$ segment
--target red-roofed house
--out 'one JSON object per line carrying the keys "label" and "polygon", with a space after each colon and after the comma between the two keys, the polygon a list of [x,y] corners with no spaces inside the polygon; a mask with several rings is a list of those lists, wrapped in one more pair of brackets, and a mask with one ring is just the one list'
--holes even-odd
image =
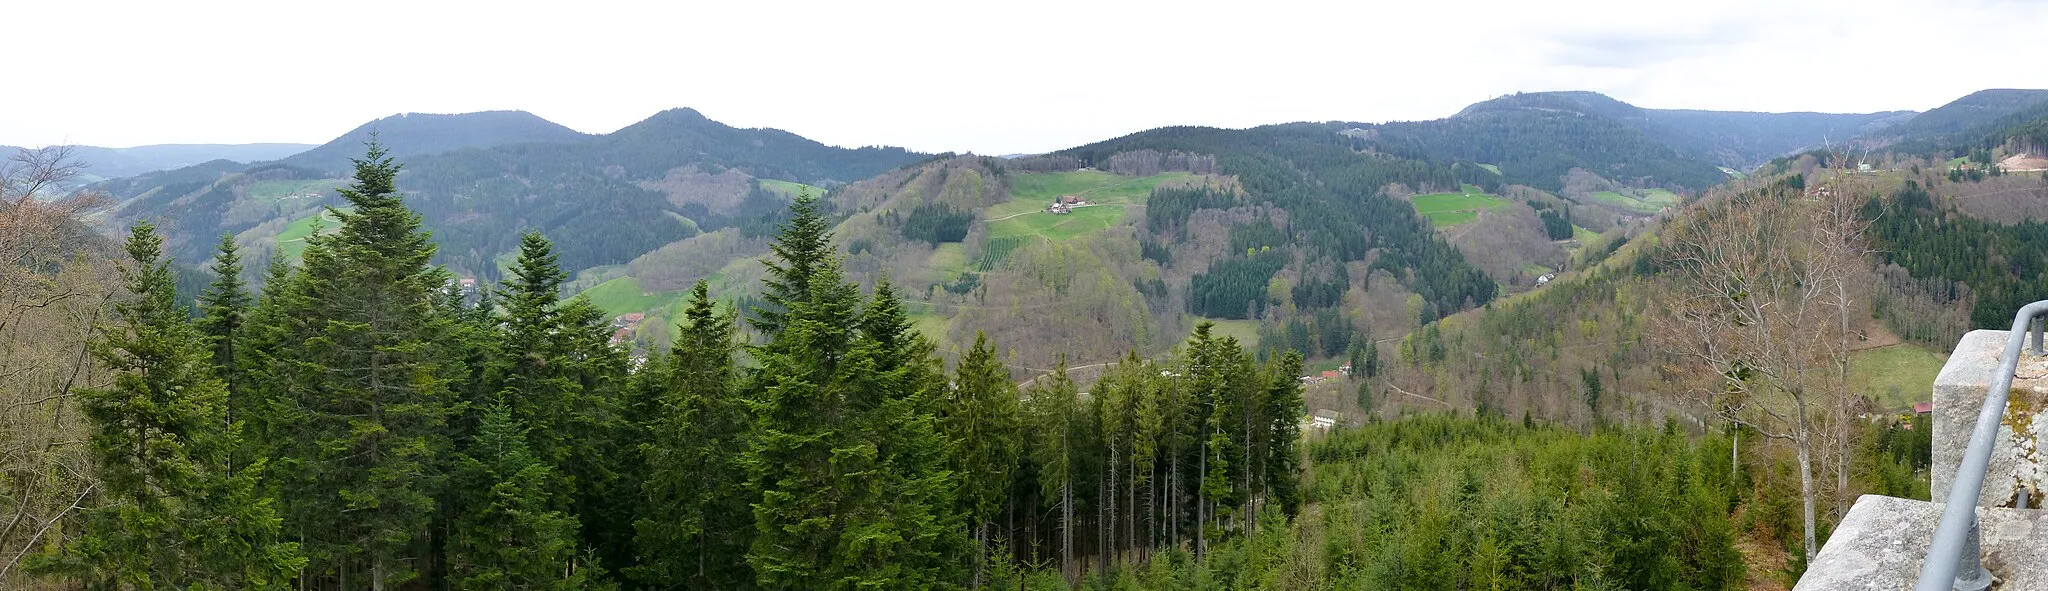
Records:
{"label": "red-roofed house", "polygon": [[1913,405],[1913,412],[1916,414],[1928,414],[1932,412],[1933,408],[1933,403],[1931,402],[1918,402]]}
{"label": "red-roofed house", "polygon": [[1321,377],[1326,380],[1339,379],[1342,375],[1338,370],[1326,370],[1321,373]]}

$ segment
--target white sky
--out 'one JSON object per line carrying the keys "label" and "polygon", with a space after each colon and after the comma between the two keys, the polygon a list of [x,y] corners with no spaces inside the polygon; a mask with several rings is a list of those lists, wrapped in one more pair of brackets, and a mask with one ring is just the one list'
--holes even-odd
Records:
{"label": "white sky", "polygon": [[8,89],[0,92],[0,145],[322,142],[367,121],[396,113],[522,109],[585,132],[606,133],[668,108],[687,106],[735,127],[779,127],[832,145],[899,145],[922,151],[1043,152],[1164,125],[1247,126],[1284,121],[1433,119],[1487,98],[1516,91],[1585,89],[1647,107],[1734,110],[1860,112],[1933,107],[1982,88],[2048,88],[2040,39],[2048,19],[2048,1],[1744,0],[1725,2],[1467,0],[1150,2],[1040,0],[996,2],[700,2],[355,0],[343,1],[20,1],[0,8],[9,43]]}

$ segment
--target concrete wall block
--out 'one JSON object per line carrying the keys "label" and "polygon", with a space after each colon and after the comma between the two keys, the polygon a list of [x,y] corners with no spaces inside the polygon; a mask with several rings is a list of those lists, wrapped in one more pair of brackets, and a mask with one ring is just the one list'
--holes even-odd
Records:
{"label": "concrete wall block", "polygon": [[[2007,340],[2007,331],[1977,330],[1964,335],[1933,385],[1932,497],[1937,503],[1946,499],[1984,400],[1992,376],[1997,368]],[[1997,438],[1979,501],[1980,507],[2012,506],[2020,486],[2032,488],[2033,506],[2039,506],[2043,481],[2048,477],[2048,458],[2042,457],[2044,434],[2048,434],[2048,421],[2039,420],[2048,410],[2048,359],[2023,354]]]}

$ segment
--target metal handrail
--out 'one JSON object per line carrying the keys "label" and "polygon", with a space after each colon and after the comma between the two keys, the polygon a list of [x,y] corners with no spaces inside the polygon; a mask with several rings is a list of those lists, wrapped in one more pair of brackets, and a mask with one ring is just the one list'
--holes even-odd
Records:
{"label": "metal handrail", "polygon": [[1984,402],[1959,466],[1915,589],[1919,591],[1980,591],[1990,586],[1991,577],[1982,565],[1976,509],[1984,482],[1992,449],[2007,403],[2007,399],[2027,336],[2032,332],[2034,355],[2043,355],[2043,336],[2035,320],[2048,314],[2048,299],[2023,306],[2017,313],[1997,372],[1993,374]]}

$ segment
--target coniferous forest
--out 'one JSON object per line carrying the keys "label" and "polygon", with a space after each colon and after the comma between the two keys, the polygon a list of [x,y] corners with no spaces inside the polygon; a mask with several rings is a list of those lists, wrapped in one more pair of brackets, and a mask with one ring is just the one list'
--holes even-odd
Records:
{"label": "coniferous forest", "polygon": [[776,234],[755,307],[716,303],[699,282],[670,349],[639,360],[610,343],[611,322],[583,298],[560,299],[565,274],[548,239],[529,231],[506,283],[469,293],[430,261],[436,246],[392,184],[400,165],[374,143],[356,166],[338,232],[312,237],[298,267],[272,262],[259,292],[241,283],[240,252],[223,239],[196,310],[180,306],[161,234],[141,223],[127,237],[124,288],[90,353],[119,374],[109,386],[84,393],[94,478],[89,502],[24,566],[43,580],[98,589],[920,589],[1113,584],[1121,588],[1734,588],[1742,577],[1727,515],[1741,494],[1717,441],[1666,431],[1607,430],[1593,435],[1484,418],[1428,418],[1372,425],[1304,444],[1300,353],[1253,354],[1202,324],[1188,341],[1159,360],[1129,355],[1083,393],[1064,368],[1018,385],[995,344],[981,338],[949,369],[911,322],[886,278],[865,290],[842,273],[827,220],[812,196],[798,198]]}

